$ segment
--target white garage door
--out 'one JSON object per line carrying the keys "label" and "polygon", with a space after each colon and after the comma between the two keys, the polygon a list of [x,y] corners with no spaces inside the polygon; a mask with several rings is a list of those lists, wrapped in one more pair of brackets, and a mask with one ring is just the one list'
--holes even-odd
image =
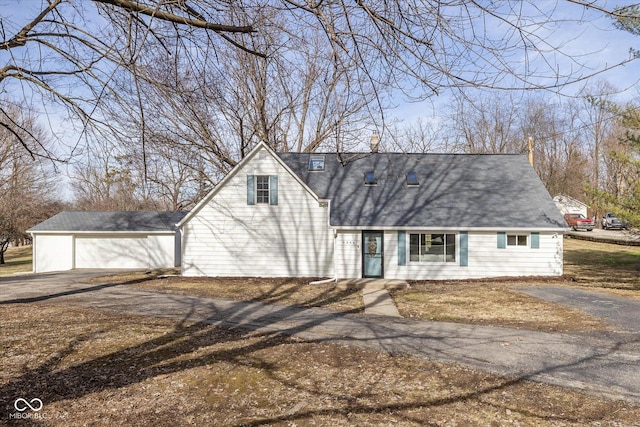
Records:
{"label": "white garage door", "polygon": [[75,268],[107,268],[111,269],[124,268],[149,268],[149,255],[147,247],[147,240],[146,236],[142,237],[134,236],[125,237],[105,236],[95,237],[81,237],[77,236],[75,240]]}

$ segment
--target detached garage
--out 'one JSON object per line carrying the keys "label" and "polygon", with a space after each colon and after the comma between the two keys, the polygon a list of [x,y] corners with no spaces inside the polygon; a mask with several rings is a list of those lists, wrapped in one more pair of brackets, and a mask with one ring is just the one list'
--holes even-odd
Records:
{"label": "detached garage", "polygon": [[188,212],[105,212],[63,211],[27,231],[33,236],[33,269],[35,273],[85,268],[108,269],[136,269],[180,267],[181,237],[176,225]]}

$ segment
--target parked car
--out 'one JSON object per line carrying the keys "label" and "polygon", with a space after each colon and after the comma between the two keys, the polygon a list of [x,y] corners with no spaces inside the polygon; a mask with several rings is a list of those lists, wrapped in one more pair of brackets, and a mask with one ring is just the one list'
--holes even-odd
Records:
{"label": "parked car", "polygon": [[606,213],[602,218],[601,224],[603,229],[623,229],[627,227],[624,222],[618,218],[612,213]]}
{"label": "parked car", "polygon": [[595,226],[595,222],[590,218],[586,218],[583,214],[575,213],[569,213],[564,215],[565,220],[570,228],[574,230],[583,230],[592,231]]}

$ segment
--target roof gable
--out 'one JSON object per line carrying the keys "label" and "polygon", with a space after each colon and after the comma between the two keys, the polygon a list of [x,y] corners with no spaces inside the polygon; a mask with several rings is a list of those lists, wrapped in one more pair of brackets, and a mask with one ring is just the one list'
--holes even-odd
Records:
{"label": "roof gable", "polygon": [[[239,162],[202,200],[178,223],[178,227],[181,227],[197,214],[204,206],[208,204],[211,200],[227,183],[231,179],[244,167],[249,163],[253,161],[260,161],[260,159],[255,159],[259,152],[263,150],[274,159],[310,194],[315,198],[318,199],[317,195],[298,174],[294,173],[284,161],[264,142],[260,142],[254,147],[252,151]],[[309,160],[307,155],[307,161]]]}
{"label": "roof gable", "polygon": [[[284,162],[310,186],[319,197],[331,200],[330,225],[335,226],[372,227],[456,228],[513,228],[564,229],[566,224],[538,176],[523,155],[420,154],[389,153],[347,154],[325,154],[325,171],[310,171],[308,167],[310,153],[279,153]],[[415,172],[419,185],[407,185],[407,172]],[[367,172],[374,172],[376,185],[364,185]]]}

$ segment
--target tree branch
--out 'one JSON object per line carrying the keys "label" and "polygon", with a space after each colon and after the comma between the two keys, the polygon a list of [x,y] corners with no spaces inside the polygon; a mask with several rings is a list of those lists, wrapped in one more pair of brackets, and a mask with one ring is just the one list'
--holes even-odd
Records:
{"label": "tree branch", "polygon": [[126,0],[93,0],[99,3],[107,4],[131,11],[146,15],[166,21],[214,31],[221,33],[251,33],[255,31],[252,26],[236,26],[211,23],[200,19],[193,19],[162,11],[157,8]]}

